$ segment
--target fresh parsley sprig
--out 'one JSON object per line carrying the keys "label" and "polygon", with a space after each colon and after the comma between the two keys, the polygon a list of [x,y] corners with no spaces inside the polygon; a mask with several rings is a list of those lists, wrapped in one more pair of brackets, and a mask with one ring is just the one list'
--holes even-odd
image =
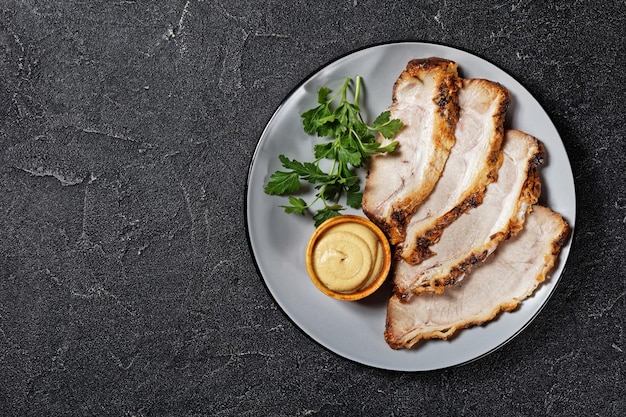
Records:
{"label": "fresh parsley sprig", "polygon": [[[346,204],[353,208],[361,208],[362,194],[356,169],[366,164],[373,154],[392,152],[397,146],[396,140],[384,146],[375,139],[378,132],[389,140],[404,126],[399,119],[390,120],[390,111],[382,112],[374,121],[372,125],[368,125],[363,121],[359,104],[361,88],[361,77],[357,75],[352,103],[348,99],[348,91],[352,84],[352,78],[347,78],[338,92],[329,97],[332,91],[326,87],[319,88],[317,106],[301,114],[304,131],[309,134],[329,139],[329,141],[313,145],[314,162],[302,162],[290,159],[284,155],[279,155],[279,159],[285,171],[280,170],[273,173],[265,187],[265,193],[275,195],[289,195],[289,205],[282,205],[286,213],[295,213],[303,215],[319,200],[324,204],[313,216],[316,227],[329,218],[339,215],[345,208],[339,202],[342,195],[346,195]],[[293,195],[300,190],[303,181],[314,184],[317,192],[314,200],[308,203],[303,199]],[[330,170],[326,172],[320,168],[320,162],[325,159],[333,161]]]}

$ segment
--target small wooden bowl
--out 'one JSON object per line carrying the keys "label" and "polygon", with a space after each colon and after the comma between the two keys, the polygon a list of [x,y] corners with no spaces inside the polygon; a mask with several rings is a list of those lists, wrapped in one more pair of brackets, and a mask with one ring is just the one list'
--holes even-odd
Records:
{"label": "small wooden bowl", "polygon": [[[306,265],[307,271],[312,281],[317,288],[325,294],[335,299],[347,301],[354,301],[362,299],[374,293],[385,281],[390,271],[392,258],[391,253],[391,248],[388,240],[380,228],[368,219],[360,216],[352,215],[339,215],[331,218],[319,226],[315,231],[309,241],[306,252]],[[378,275],[367,287],[358,289],[353,292],[339,292],[329,289],[318,277],[313,266],[313,254],[316,244],[323,235],[332,228],[344,223],[355,223],[365,226],[375,234],[382,247],[383,253],[383,259],[382,266]]]}

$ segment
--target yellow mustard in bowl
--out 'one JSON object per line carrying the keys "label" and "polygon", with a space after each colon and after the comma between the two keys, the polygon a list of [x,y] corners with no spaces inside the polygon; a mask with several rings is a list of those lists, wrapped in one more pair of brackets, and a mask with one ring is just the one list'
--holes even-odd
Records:
{"label": "yellow mustard in bowl", "polygon": [[316,287],[329,296],[343,300],[356,300],[361,299],[371,294],[379,288],[385,280],[389,272],[391,264],[391,252],[389,243],[384,234],[374,223],[363,217],[352,215],[342,215],[331,218],[318,227],[312,236],[307,247],[306,264],[309,275]]}

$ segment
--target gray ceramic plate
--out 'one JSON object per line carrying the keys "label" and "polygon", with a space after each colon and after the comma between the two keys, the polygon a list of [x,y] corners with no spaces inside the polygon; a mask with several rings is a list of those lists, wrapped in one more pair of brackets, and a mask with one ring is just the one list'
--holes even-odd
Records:
{"label": "gray ceramic plate", "polygon": [[[490,353],[514,337],[536,317],[553,292],[562,273],[570,250],[569,242],[562,250],[559,263],[545,284],[515,312],[502,314],[488,325],[463,330],[450,341],[430,340],[411,350],[394,351],[388,347],[383,338],[386,308],[389,287],[384,287],[368,299],[357,302],[343,302],[329,298],[316,289],[308,277],[305,267],[305,248],[314,228],[311,218],[285,213],[279,206],[286,203],[286,197],[267,196],[263,190],[270,174],[281,167],[277,158],[280,153],[302,161],[311,161],[313,139],[302,131],[300,113],[316,105],[317,91],[321,86],[330,86],[335,92],[347,77],[363,76],[364,85],[364,117],[369,121],[390,105],[392,85],[411,58],[437,56],[457,61],[464,77],[480,77],[499,82],[511,90],[513,103],[507,116],[507,127],[520,129],[540,139],[547,147],[548,161],[541,171],[543,186],[542,203],[561,213],[573,228],[576,214],[574,181],[566,152],[556,129],[540,105],[521,84],[497,67],[469,53],[440,45],[421,43],[394,43],[363,49],[334,61],[309,77],[289,95],[271,118],[260,139],[249,170],[246,213],[250,245],[259,270],[271,294],[290,319],[314,340],[339,355],[362,364],[384,369],[408,371],[424,371],[444,368],[465,363]],[[352,209],[350,213],[363,214]]]}

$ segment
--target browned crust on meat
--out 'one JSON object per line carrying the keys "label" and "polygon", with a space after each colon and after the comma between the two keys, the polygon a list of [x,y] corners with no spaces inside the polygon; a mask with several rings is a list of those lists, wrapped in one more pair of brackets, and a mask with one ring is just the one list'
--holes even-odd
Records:
{"label": "browned crust on meat", "polygon": [[429,247],[433,245],[440,239],[441,235],[446,228],[461,215],[467,212],[471,209],[479,206],[482,202],[486,191],[487,185],[497,179],[497,172],[502,160],[502,152],[496,151],[498,162],[494,163],[493,167],[488,174],[485,181],[481,186],[478,191],[470,195],[457,206],[440,218],[435,225],[416,240],[416,247],[410,255],[404,258],[405,261],[413,265],[417,265],[435,254]]}
{"label": "browned crust on meat", "polygon": [[[475,320],[470,318],[463,322],[444,330],[436,330],[429,333],[420,334],[411,339],[406,341],[395,340],[391,331],[391,324],[387,317],[386,322],[384,336],[386,341],[391,348],[395,350],[402,349],[410,349],[421,340],[436,339],[441,339],[446,340],[458,331],[467,328],[474,326],[481,325],[492,320],[501,313],[513,311],[522,303],[523,299],[520,299],[502,303],[479,320]],[[551,251],[544,258],[544,266],[536,278],[537,283],[543,283],[555,265],[562,248],[568,240],[571,230],[568,224],[559,213],[553,212],[559,219],[560,234],[551,242]],[[527,297],[531,295],[527,293]]]}
{"label": "browned crust on meat", "polygon": [[459,115],[458,91],[462,85],[462,81],[458,76],[457,70],[458,66],[456,62],[440,58],[432,57],[421,59],[414,59],[408,62],[407,66],[395,83],[393,89],[393,103],[397,102],[396,93],[397,86],[408,78],[422,79],[426,73],[431,73],[436,70],[439,77],[437,95],[432,99],[437,107],[437,116],[434,121],[435,146],[438,150],[437,156],[431,163],[431,168],[426,175],[425,186],[416,194],[395,203],[389,218],[381,218],[367,211],[367,206],[363,207],[365,214],[379,226],[388,237],[392,245],[403,241],[406,235],[406,227],[411,216],[417,208],[431,192],[440,176],[448,157],[450,150],[455,142],[454,132]]}
{"label": "browned crust on meat", "polygon": [[[563,225],[563,230],[559,237],[554,242],[552,254],[556,259],[561,249],[570,238],[571,230],[568,223],[561,217],[561,221]],[[545,279],[545,275],[544,278],[539,282],[543,282]]]}
{"label": "browned crust on meat", "polygon": [[480,79],[476,79],[472,82],[487,83],[493,87],[490,88],[497,88],[500,102],[498,106],[492,115],[496,129],[495,133],[494,148],[487,159],[485,169],[486,173],[476,187],[476,191],[465,198],[460,204],[444,215],[429,229],[417,238],[415,248],[409,256],[405,256],[404,260],[410,264],[416,265],[435,254],[429,247],[436,243],[440,238],[445,228],[455,221],[458,217],[481,204],[488,185],[497,180],[498,175],[498,171],[502,163],[503,155],[500,147],[504,137],[504,123],[507,111],[511,102],[510,91],[503,86],[497,83],[491,81]]}
{"label": "browned crust on meat", "polygon": [[[450,272],[447,276],[434,278],[420,286],[413,288],[412,293],[417,294],[428,292],[442,293],[447,287],[455,284],[476,267],[481,265],[484,261],[496,248],[499,243],[516,235],[523,227],[526,215],[532,210],[532,205],[536,204],[541,194],[541,183],[539,173],[539,168],[544,162],[546,153],[544,145],[539,140],[532,138],[536,141],[537,148],[536,152],[531,156],[528,162],[528,175],[522,187],[517,203],[516,215],[511,218],[505,232],[496,233],[490,237],[490,242],[487,248],[477,253],[472,252],[461,262],[456,267],[452,268]],[[404,291],[396,294],[402,294],[401,300],[407,300],[412,296]],[[525,210],[522,209],[526,206]]]}
{"label": "browned crust on meat", "polygon": [[423,71],[430,71],[434,70],[438,68],[452,68],[456,73],[457,66],[456,62],[444,58],[438,57],[429,57],[425,58],[421,58],[413,59],[409,61],[406,67],[406,71],[411,75],[418,78]]}

